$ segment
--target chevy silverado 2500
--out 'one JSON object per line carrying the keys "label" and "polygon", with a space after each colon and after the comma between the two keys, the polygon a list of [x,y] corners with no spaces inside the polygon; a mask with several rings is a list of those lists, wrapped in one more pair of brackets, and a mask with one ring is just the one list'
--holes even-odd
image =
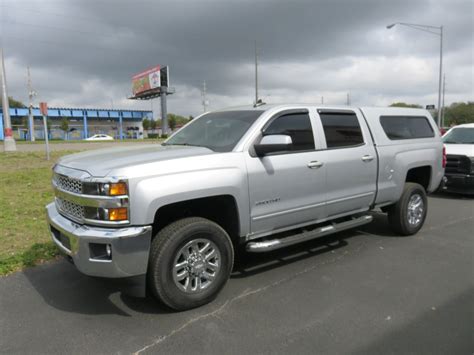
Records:
{"label": "chevy silverado 2500", "polygon": [[134,284],[136,294],[144,295],[146,285],[157,299],[175,310],[189,309],[210,302],[225,285],[231,272],[236,248],[244,246],[247,252],[258,253],[276,249],[368,223],[372,220],[371,210],[379,209],[388,214],[388,221],[399,235],[413,235],[422,228],[428,209],[426,194],[437,189],[443,176],[446,159],[438,129],[426,110],[405,108],[333,107],[294,104],[280,105],[247,106],[206,113],[193,120],[163,143],[83,152],[61,158],[54,167],[52,183],[56,200],[46,207],[52,239],[82,273],[93,276],[138,280]]}

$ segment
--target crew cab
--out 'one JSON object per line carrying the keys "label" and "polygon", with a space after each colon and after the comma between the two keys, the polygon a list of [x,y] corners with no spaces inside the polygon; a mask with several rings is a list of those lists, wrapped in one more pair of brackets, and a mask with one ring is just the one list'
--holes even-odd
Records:
{"label": "crew cab", "polygon": [[474,195],[474,123],[469,124],[464,124],[453,127],[443,135],[443,141],[446,147],[447,161],[447,165],[445,171],[445,177],[441,188],[445,191],[470,195]]}
{"label": "crew cab", "polygon": [[380,209],[388,214],[388,221],[399,235],[413,235],[422,228],[427,212],[427,194],[438,187],[444,174],[443,146],[439,132],[428,111],[420,109],[398,108],[342,107],[292,104],[247,106],[205,113],[190,122],[163,143],[83,152],[61,158],[53,168],[54,201],[46,207],[52,238],[60,250],[86,275],[129,280],[136,295],[145,295],[145,285],[159,301],[176,310],[185,310],[211,302],[226,283],[232,270],[235,251],[242,246],[250,253],[265,252],[369,223],[373,218],[369,211]]}

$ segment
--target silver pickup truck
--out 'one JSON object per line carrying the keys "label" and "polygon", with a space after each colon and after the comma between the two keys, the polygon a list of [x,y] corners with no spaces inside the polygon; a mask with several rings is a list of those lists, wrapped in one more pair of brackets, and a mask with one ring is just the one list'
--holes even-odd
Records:
{"label": "silver pickup truck", "polygon": [[368,223],[372,220],[370,210],[379,209],[388,214],[388,221],[399,235],[413,235],[422,228],[428,209],[426,194],[437,189],[443,176],[446,157],[438,130],[429,113],[422,109],[388,108],[325,107],[313,105],[265,105],[257,107],[247,106],[206,113],[190,122],[161,145],[154,144],[84,152],[64,157],[54,166],[52,185],[55,193],[55,201],[46,207],[52,238],[60,250],[86,275],[129,280],[134,295],[145,295],[145,285],[153,295],[172,309],[182,310],[200,306],[214,299],[227,281],[233,266],[234,250],[244,246],[247,252],[258,253],[276,249]]}

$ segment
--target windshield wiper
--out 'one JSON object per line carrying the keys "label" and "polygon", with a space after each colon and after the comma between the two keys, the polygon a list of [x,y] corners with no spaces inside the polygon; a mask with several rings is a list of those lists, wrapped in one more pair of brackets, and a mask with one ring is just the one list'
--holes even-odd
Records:
{"label": "windshield wiper", "polygon": [[444,141],[444,143],[449,144],[461,144],[459,142],[451,141]]}

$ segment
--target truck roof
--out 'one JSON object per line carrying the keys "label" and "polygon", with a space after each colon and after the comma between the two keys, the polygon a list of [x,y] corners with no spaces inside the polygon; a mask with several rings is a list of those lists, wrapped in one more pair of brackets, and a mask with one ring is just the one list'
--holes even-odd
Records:
{"label": "truck roof", "polygon": [[248,105],[243,105],[228,107],[216,110],[214,111],[222,111],[245,110],[257,110],[266,111],[270,109],[287,108],[297,108],[302,106],[315,107],[319,109],[328,109],[351,110],[355,110],[362,109],[360,110],[372,109],[396,112],[409,114],[411,112],[427,112],[424,108],[412,108],[394,107],[372,106],[358,106],[336,105],[328,105],[312,103],[291,103],[283,104],[263,104],[256,107],[252,104]]}

